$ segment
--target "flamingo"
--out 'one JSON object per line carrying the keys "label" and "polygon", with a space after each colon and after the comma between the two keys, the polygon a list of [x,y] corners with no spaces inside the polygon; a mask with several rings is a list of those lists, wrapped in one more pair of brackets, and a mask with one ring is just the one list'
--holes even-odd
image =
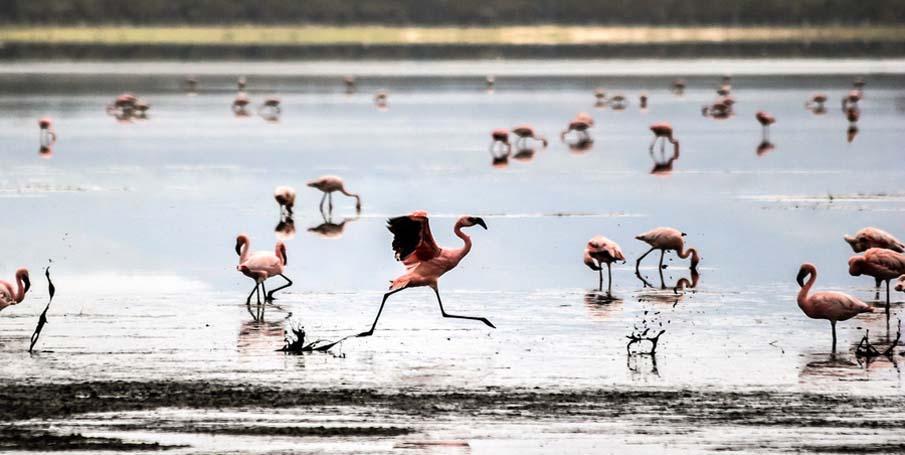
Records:
{"label": "flamingo", "polygon": [[396,259],[405,265],[407,272],[393,280],[389,292],[385,293],[377,314],[370,330],[360,333],[359,338],[372,335],[388,297],[405,289],[414,287],[429,286],[434,290],[443,317],[475,320],[483,322],[491,328],[496,328],[487,318],[455,315],[445,313],[438,289],[438,280],[442,275],[456,267],[463,258],[470,252],[472,245],[471,237],[462,232],[462,228],[479,225],[486,230],[487,226],[482,217],[462,216],[454,224],[454,233],[465,242],[463,247],[458,249],[445,249],[438,246],[431,234],[427,212],[415,211],[409,215],[389,219],[387,227],[395,235],[392,243]]}
{"label": "flamingo", "polygon": [[151,106],[148,102],[142,99],[137,99],[133,105],[133,108],[135,112],[134,117],[142,119],[148,119],[148,112]]}
{"label": "flamingo", "polygon": [[662,140],[661,147],[661,151],[662,153],[666,141],[670,142],[674,147],[675,154],[677,155],[679,151],[679,141],[674,138],[672,125],[666,122],[651,124],[650,129],[655,136],[649,148],[650,153],[652,154],[654,146],[658,140]]}
{"label": "flamingo", "polygon": [[291,217],[293,213],[293,209],[296,197],[296,193],[295,189],[289,186],[278,186],[274,192],[274,198],[279,205],[282,213],[285,213],[285,215]]}
{"label": "flamingo", "polygon": [[579,135],[579,140],[589,140],[591,135],[586,131],[593,126],[594,122],[591,116],[583,112],[581,112],[572,119],[566,129],[563,130],[560,135],[561,140],[565,140],[565,135],[572,131],[577,131]]}
{"label": "flamingo", "polygon": [[[809,296],[808,294],[817,277],[817,270],[813,264],[806,263],[801,266],[796,279],[801,288],[798,294],[797,301],[798,305],[807,316],[813,319],[825,319],[831,322],[833,340],[832,353],[836,352],[836,322],[848,320],[862,313],[873,312],[873,308],[867,304],[850,295],[839,292],[817,292]],[[806,284],[803,279],[810,274],[810,276]]]}
{"label": "flamingo", "polygon": [[[250,252],[250,238],[245,234],[237,235],[235,249],[240,258],[236,269],[246,276],[255,280],[256,286],[247,298],[246,305],[250,305],[251,296],[260,290],[265,294],[265,301],[272,301],[276,299],[272,296],[275,292],[291,286],[293,282],[283,274],[284,267],[288,264],[285,244],[281,241],[277,241],[274,252],[261,251],[257,252]],[[279,276],[286,280],[286,284],[272,290],[268,293],[264,285],[265,280],[275,276]],[[260,292],[257,296],[258,304],[260,304]]]}
{"label": "flamingo", "polygon": [[485,78],[485,87],[488,92],[490,92],[494,90],[495,86],[495,76],[493,75],[487,75]]}
{"label": "flamingo", "polygon": [[679,95],[683,94],[686,87],[686,81],[683,79],[675,79],[672,83],[671,90],[674,94]]}
{"label": "flamingo", "polygon": [[628,101],[625,96],[621,94],[617,94],[610,98],[609,101],[610,108],[616,111],[620,111],[625,109],[628,105]]}
{"label": "flamingo", "polygon": [[719,96],[726,96],[730,95],[731,91],[731,86],[727,84],[724,84],[719,87],[718,87],[716,91]]}
{"label": "flamingo", "polygon": [[356,79],[353,75],[348,75],[343,77],[343,82],[345,86],[345,90],[347,94],[353,94],[356,90]]}
{"label": "flamingo", "polygon": [[852,127],[856,123],[857,123],[860,118],[860,110],[857,105],[853,105],[848,107],[845,111],[846,117]]}
{"label": "flamingo", "polygon": [[857,90],[850,90],[842,99],[842,109],[845,113],[849,108],[853,107],[857,107],[858,102],[862,99],[863,93]]}
{"label": "flamingo", "polygon": [[758,122],[762,125],[763,129],[762,131],[764,140],[768,140],[769,136],[769,129],[772,124],[776,122],[775,117],[768,113],[763,111],[758,111],[756,114],[756,118]]}
{"label": "flamingo", "polygon": [[886,281],[886,312],[889,313],[890,297],[890,281],[897,278],[905,273],[905,256],[891,250],[880,248],[870,248],[865,252],[863,256],[853,256],[848,260],[850,276],[855,276],[866,275],[874,277],[878,281]]}
{"label": "flamingo", "polygon": [[329,212],[332,212],[332,193],[338,191],[345,195],[356,199],[356,212],[360,212],[361,208],[361,199],[358,194],[352,193],[347,190],[342,179],[337,176],[327,175],[329,176],[322,176],[307,183],[307,186],[315,188],[323,192],[324,194],[320,203],[320,209],[323,214],[323,208],[325,200],[329,199]]}
{"label": "flamingo", "polygon": [[646,110],[648,105],[648,97],[646,93],[642,92],[639,96],[639,106],[642,111]]}
{"label": "flamingo", "polygon": [[529,138],[541,141],[544,147],[548,147],[548,140],[544,137],[537,134],[532,126],[528,124],[522,124],[511,129],[511,132],[517,136],[516,144],[519,148],[524,147],[524,142]]}
{"label": "flamingo", "polygon": [[196,94],[197,92],[198,80],[194,75],[190,75],[185,77],[184,81],[185,89],[188,94]]}
{"label": "flamingo", "polygon": [[236,116],[247,116],[248,114],[246,108],[251,103],[246,93],[242,92],[238,92],[232,104],[231,108]]}
{"label": "flamingo", "polygon": [[245,90],[247,81],[245,76],[239,76],[237,80],[237,88],[239,92],[244,92]]}
{"label": "flamingo", "polygon": [[815,93],[805,104],[806,109],[811,110],[816,113],[825,111],[824,104],[828,99],[826,94],[822,93]]}
{"label": "flamingo", "polygon": [[620,260],[625,262],[625,257],[619,245],[615,242],[603,236],[594,236],[588,243],[584,251],[583,262],[590,268],[599,272],[599,290],[602,291],[602,284],[603,280],[602,269],[603,262],[607,265],[608,273],[608,289],[607,293],[610,294],[612,286],[611,263]]}
{"label": "flamingo", "polygon": [[133,93],[126,92],[117,96],[114,101],[106,107],[106,112],[118,119],[127,119],[131,116],[138,98]]}
{"label": "flamingo", "polygon": [[504,128],[496,128],[491,133],[492,141],[490,147],[490,151],[492,155],[496,158],[495,148],[497,144],[502,144],[506,146],[506,156],[511,152],[511,144],[509,140],[509,131]]}
{"label": "flamingo", "polygon": [[24,300],[25,295],[30,288],[30,283],[28,270],[24,268],[19,268],[15,274],[16,288],[10,283],[0,279],[0,310],[12,305],[20,303]]}
{"label": "flamingo", "polygon": [[380,109],[386,109],[388,105],[388,92],[385,90],[380,90],[375,94],[374,101],[376,106]]}
{"label": "flamingo", "polygon": [[638,259],[636,263],[636,272],[640,277],[639,267],[642,260],[651,252],[655,250],[661,250],[660,265],[661,272],[663,268],[663,259],[666,251],[669,250],[675,251],[679,257],[684,259],[691,255],[690,264],[690,269],[695,271],[700,260],[697,250],[693,248],[684,249],[685,247],[683,238],[686,234],[675,229],[666,227],[659,227],[636,236],[635,238],[648,244],[652,247],[640,257]]}
{"label": "flamingo", "polygon": [[51,146],[57,141],[57,136],[53,128],[51,117],[43,117],[38,120],[40,131],[39,137],[41,149],[52,147]]}
{"label": "flamingo", "polygon": [[855,253],[860,253],[872,248],[879,248],[891,250],[900,253],[905,252],[905,245],[892,235],[887,232],[877,228],[871,227],[866,227],[856,232],[854,237],[847,235],[843,237]]}
{"label": "flamingo", "polygon": [[606,97],[606,91],[602,88],[599,87],[594,89],[594,95],[596,100],[595,103],[595,107],[602,108],[600,107],[605,107],[607,102]]}
{"label": "flamingo", "polygon": [[274,117],[280,115],[281,111],[281,106],[280,108],[281,100],[277,97],[269,97],[265,99],[263,104],[259,106],[258,111],[259,115],[266,117]]}

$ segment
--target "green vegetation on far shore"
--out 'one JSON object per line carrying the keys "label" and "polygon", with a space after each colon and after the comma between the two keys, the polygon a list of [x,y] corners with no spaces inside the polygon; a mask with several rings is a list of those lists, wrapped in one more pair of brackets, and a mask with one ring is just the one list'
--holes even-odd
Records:
{"label": "green vegetation on far shore", "polygon": [[139,27],[106,26],[90,27],[0,27],[0,43],[9,44],[149,45],[224,45],[247,46],[375,45],[579,45],[611,44],[623,45],[646,44],[745,43],[791,43],[898,42],[905,41],[905,27],[891,26],[833,26],[709,27],[632,26],[626,27],[541,25],[537,26],[463,27],[319,26],[161,26]]}

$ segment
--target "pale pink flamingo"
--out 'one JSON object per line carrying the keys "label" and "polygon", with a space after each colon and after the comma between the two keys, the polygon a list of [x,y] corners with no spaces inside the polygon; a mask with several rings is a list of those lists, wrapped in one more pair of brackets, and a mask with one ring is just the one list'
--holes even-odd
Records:
{"label": "pale pink flamingo", "polygon": [[524,144],[528,138],[541,141],[544,147],[547,147],[548,143],[547,139],[545,137],[538,135],[532,126],[528,124],[522,124],[511,129],[511,132],[517,136],[516,146],[520,148],[524,147]]}
{"label": "pale pink flamingo", "polygon": [[25,295],[30,288],[29,272],[25,268],[21,268],[16,271],[15,277],[16,285],[15,289],[12,284],[4,280],[0,280],[0,310],[12,305],[20,303],[24,300]]}
{"label": "pale pink flamingo", "polygon": [[[806,263],[801,266],[796,279],[801,288],[798,294],[797,301],[798,305],[807,316],[813,319],[825,319],[831,322],[833,340],[832,353],[836,352],[836,322],[848,320],[862,313],[873,312],[873,308],[867,304],[847,294],[839,292],[818,292],[808,295],[817,277],[817,270],[813,264]],[[803,279],[810,274],[810,276],[806,284]]]}
{"label": "pale pink flamingo", "polygon": [[844,240],[849,244],[855,253],[860,253],[872,248],[878,248],[887,249],[901,253],[905,252],[905,245],[890,233],[874,227],[866,227],[856,232],[854,237],[847,235],[844,236]]}
{"label": "pale pink flamingo", "polygon": [[250,103],[250,99],[245,92],[238,92],[232,104],[231,108],[236,116],[248,116],[247,108]]}
{"label": "pale pink flamingo", "polygon": [[[291,280],[283,274],[284,267],[288,264],[285,244],[281,241],[277,242],[273,252],[264,251],[250,252],[250,238],[245,234],[237,235],[235,251],[240,256],[237,270],[255,281],[256,285],[245,302],[249,306],[252,295],[257,293],[258,304],[260,304],[260,293],[265,294],[265,301],[272,301],[276,299],[272,296],[275,292],[293,285]],[[268,292],[263,284],[267,279],[275,276],[279,276],[286,280],[286,284]]]}
{"label": "pale pink flamingo", "polygon": [[607,101],[606,96],[606,91],[602,88],[599,87],[594,89],[594,95],[596,100],[595,103],[595,107],[601,108],[606,106]]}
{"label": "pale pink flamingo", "polygon": [[775,117],[768,113],[764,111],[757,111],[755,116],[757,120],[762,126],[762,132],[764,140],[769,140],[769,132],[770,126],[776,121]]}
{"label": "pale pink flamingo", "polygon": [[584,140],[589,140],[590,136],[588,130],[593,126],[594,122],[593,118],[589,115],[583,112],[578,114],[571,120],[566,129],[563,130],[560,135],[561,140],[565,141],[565,137],[569,132],[574,131],[578,132],[579,141]]}
{"label": "pale pink flamingo", "polygon": [[133,93],[125,92],[116,97],[113,103],[109,104],[106,108],[106,112],[110,115],[115,117],[120,120],[127,120],[132,116],[135,105],[138,99]]}
{"label": "pale pink flamingo", "polygon": [[462,228],[478,225],[488,229],[482,217],[461,216],[454,225],[454,232],[464,243],[463,247],[458,249],[445,249],[437,245],[431,233],[427,213],[423,211],[416,211],[409,215],[389,219],[387,228],[395,235],[392,243],[396,259],[405,265],[407,272],[392,281],[389,291],[384,296],[375,319],[369,331],[360,333],[359,338],[372,335],[388,297],[407,288],[426,286],[431,287],[435,292],[443,317],[475,320],[483,322],[492,329],[496,327],[484,317],[477,317],[454,315],[445,312],[438,290],[438,280],[442,275],[456,267],[463,258],[470,252],[472,245],[471,238],[463,232]]}
{"label": "pale pink flamingo", "polygon": [[591,269],[599,272],[599,291],[602,291],[602,284],[603,280],[602,269],[602,264],[606,264],[608,271],[608,289],[607,294],[611,293],[612,283],[611,264],[616,261],[621,261],[625,262],[625,257],[619,245],[615,242],[603,236],[595,236],[589,240],[584,251],[583,258],[584,263]]}
{"label": "pale pink flamingo", "polygon": [[655,250],[660,250],[661,254],[659,266],[662,272],[664,255],[667,250],[675,251],[680,258],[686,258],[691,256],[690,263],[690,269],[695,271],[700,260],[697,250],[693,248],[685,249],[684,239],[683,238],[686,234],[675,229],[667,227],[659,227],[636,236],[635,238],[648,244],[652,247],[640,257],[638,259],[636,263],[636,272],[640,277],[639,267],[642,260],[651,252]]}
{"label": "pale pink flamingo", "polygon": [[851,276],[869,275],[873,277],[877,280],[886,282],[886,312],[889,313],[890,295],[890,281],[897,278],[905,273],[905,257],[901,254],[891,250],[880,248],[870,248],[865,252],[863,256],[853,256],[848,260],[849,268],[849,272]]}
{"label": "pale pink flamingo", "polygon": [[609,107],[615,111],[620,111],[625,109],[628,105],[628,101],[626,97],[620,93],[609,98],[608,103]]}
{"label": "pale pink flamingo", "polygon": [[388,99],[389,93],[385,90],[380,90],[375,93],[374,102],[378,109],[386,109],[388,106]]}
{"label": "pale pink flamingo", "polygon": [[347,94],[355,93],[356,89],[357,89],[356,84],[356,80],[355,76],[348,75],[343,77],[343,82],[345,86],[345,90]]}
{"label": "pale pink flamingo", "polygon": [[650,125],[650,129],[655,136],[649,148],[650,153],[652,154],[654,146],[658,140],[662,140],[661,147],[661,154],[665,146],[666,141],[670,142],[674,147],[674,154],[679,154],[679,142],[676,138],[675,140],[672,125],[666,122],[661,122]]}
{"label": "pale pink flamingo", "polygon": [[57,140],[57,136],[53,128],[51,117],[43,117],[39,119],[40,136],[39,134],[41,149],[45,148],[49,149]]}
{"label": "pale pink flamingo", "polygon": [[671,90],[674,94],[679,95],[683,94],[686,87],[686,81],[683,79],[675,79],[672,83]]}
{"label": "pale pink flamingo", "polygon": [[282,213],[283,213],[287,216],[291,217],[293,213],[293,209],[296,197],[296,193],[295,189],[289,186],[278,186],[274,192],[274,198],[279,205]]}
{"label": "pale pink flamingo", "polygon": [[325,200],[329,199],[328,212],[332,212],[333,205],[332,202],[332,193],[338,191],[347,196],[355,198],[356,202],[356,211],[360,213],[361,207],[361,199],[359,195],[348,191],[345,186],[343,181],[340,177],[331,175],[322,176],[307,183],[307,186],[315,188],[323,192],[324,194],[320,203],[320,210],[324,214],[324,204]]}
{"label": "pale pink flamingo", "polygon": [[810,110],[816,114],[818,113],[821,114],[825,112],[825,108],[824,104],[828,98],[826,94],[822,93],[815,93],[805,104],[806,109]]}
{"label": "pale pink flamingo", "polygon": [[277,97],[268,97],[258,108],[258,112],[260,116],[267,117],[275,117],[280,115],[281,111],[281,106],[280,108],[281,100]]}
{"label": "pale pink flamingo", "polygon": [[509,131],[504,128],[496,128],[491,133],[492,141],[490,147],[490,152],[495,159],[497,157],[496,150],[497,144],[505,145],[506,155],[508,155],[511,151],[511,144],[509,140]]}
{"label": "pale pink flamingo", "polygon": [[712,105],[705,105],[702,109],[702,115],[711,117],[715,119],[727,119],[733,115],[733,107],[735,103],[735,99],[731,96],[719,97]]}

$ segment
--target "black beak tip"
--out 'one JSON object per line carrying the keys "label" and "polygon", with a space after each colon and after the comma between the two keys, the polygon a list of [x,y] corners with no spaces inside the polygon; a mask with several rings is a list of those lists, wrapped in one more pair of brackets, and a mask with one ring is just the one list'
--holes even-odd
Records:
{"label": "black beak tip", "polygon": [[475,220],[475,224],[479,225],[485,229],[486,230],[488,229],[486,224],[484,220],[481,218],[476,218]]}

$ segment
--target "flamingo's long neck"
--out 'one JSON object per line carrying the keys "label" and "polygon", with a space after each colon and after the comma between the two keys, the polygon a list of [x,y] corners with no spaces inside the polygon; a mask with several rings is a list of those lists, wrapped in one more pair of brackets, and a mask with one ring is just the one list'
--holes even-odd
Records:
{"label": "flamingo's long neck", "polygon": [[356,199],[356,207],[360,207],[361,203],[361,199],[359,195],[355,193],[352,193],[347,190],[344,185],[340,188],[340,192],[347,196],[352,197]]}
{"label": "flamingo's long neck", "polygon": [[464,244],[462,248],[452,251],[457,261],[461,261],[470,251],[472,246],[472,242],[470,237],[462,231],[462,226],[461,222],[457,222],[454,229],[454,233],[463,240]]}
{"label": "flamingo's long neck", "polygon": [[699,259],[697,252],[694,248],[689,248],[684,251],[678,251],[677,254],[680,258],[684,259],[688,257],[690,255],[692,256],[693,262],[698,263]]}
{"label": "flamingo's long neck", "polygon": [[809,270],[810,274],[810,277],[803,287],[802,286],[798,294],[797,301],[798,305],[806,314],[810,316],[811,312],[811,305],[809,300],[808,295],[812,286],[816,280],[817,274],[816,269],[811,269],[813,270]]}
{"label": "flamingo's long neck", "polygon": [[246,240],[242,243],[242,247],[240,257],[240,264],[245,262],[247,260],[250,248],[250,240]]}
{"label": "flamingo's long neck", "polygon": [[16,279],[18,288],[17,293],[14,298],[17,303],[21,303],[24,300],[25,292],[24,282],[22,277],[17,275]]}
{"label": "flamingo's long neck", "polygon": [[275,247],[275,256],[280,259],[281,263],[285,266],[287,263],[287,256],[285,252],[285,247],[282,243],[278,243]]}

